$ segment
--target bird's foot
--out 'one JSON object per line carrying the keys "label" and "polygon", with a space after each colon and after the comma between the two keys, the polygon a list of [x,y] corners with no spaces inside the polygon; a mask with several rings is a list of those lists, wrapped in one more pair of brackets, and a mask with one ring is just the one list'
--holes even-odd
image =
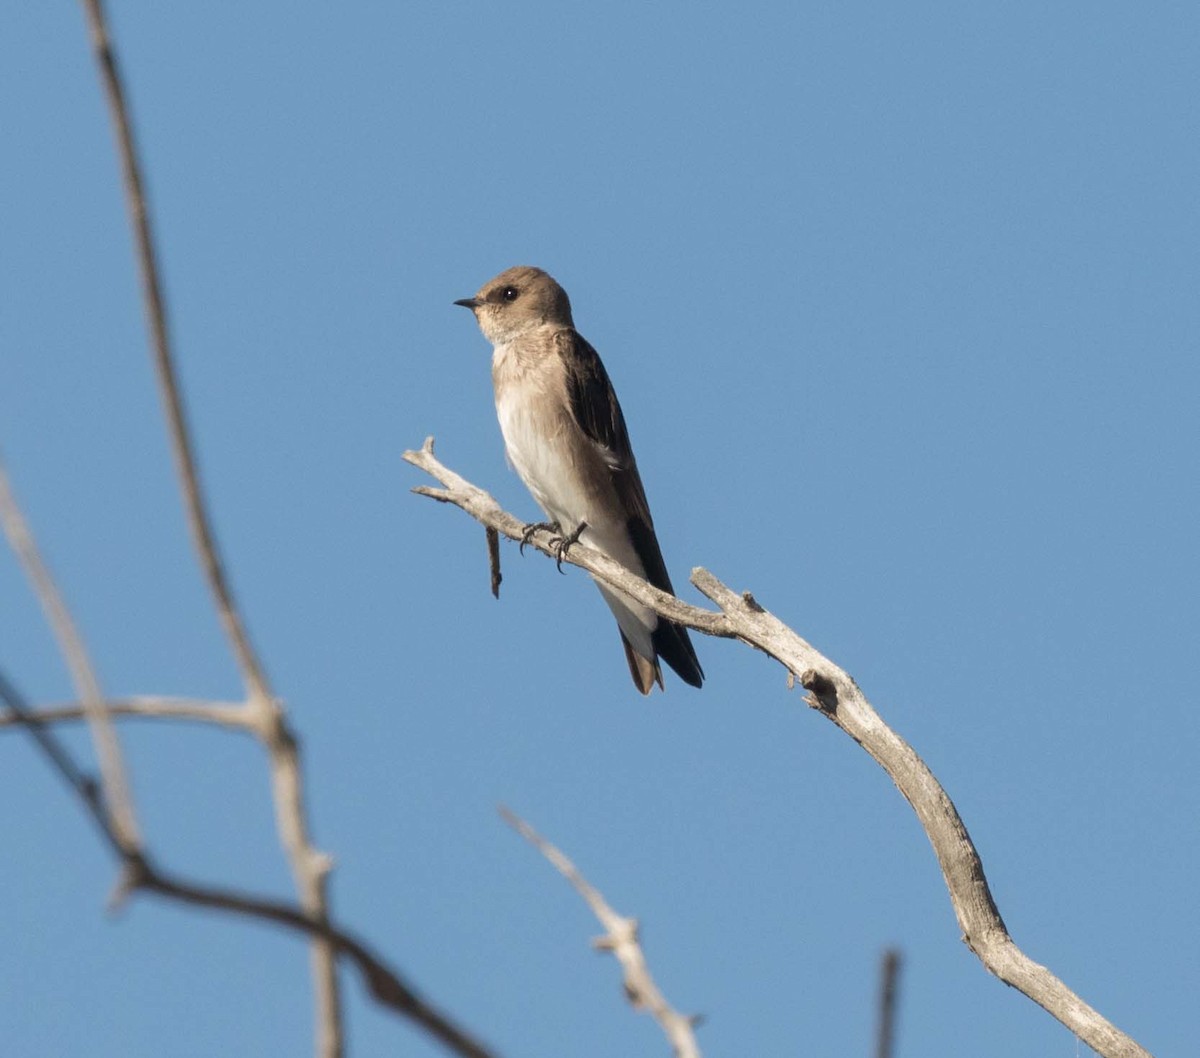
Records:
{"label": "bird's foot", "polygon": [[530,541],[533,535],[539,530],[546,530],[556,534],[561,534],[561,526],[556,522],[536,522],[525,525],[519,545],[519,554],[523,555],[524,548]]}
{"label": "bird's foot", "polygon": [[556,565],[559,572],[563,573],[561,567],[564,556],[570,546],[577,543],[582,533],[587,527],[587,522],[581,522],[573,532],[568,535],[560,537],[559,541],[555,547]]}

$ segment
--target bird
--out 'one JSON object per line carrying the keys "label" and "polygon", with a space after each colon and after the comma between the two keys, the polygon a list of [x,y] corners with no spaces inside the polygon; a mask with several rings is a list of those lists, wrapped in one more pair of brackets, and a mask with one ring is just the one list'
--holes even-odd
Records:
{"label": "bird", "polygon": [[[576,541],[599,551],[663,591],[674,595],[617,395],[598,353],[575,329],[568,293],[545,271],[528,265],[505,269],[471,297],[453,302],[472,311],[485,338],[493,345],[492,372],[496,409],[509,461],[550,521],[526,526],[525,543],[537,528],[550,528],[559,536],[558,557]],[[596,585],[614,615],[633,682],[643,696],[664,685],[660,660],[665,661],[684,682],[699,689],[705,677],[685,626],[663,618],[626,595],[596,580]]]}

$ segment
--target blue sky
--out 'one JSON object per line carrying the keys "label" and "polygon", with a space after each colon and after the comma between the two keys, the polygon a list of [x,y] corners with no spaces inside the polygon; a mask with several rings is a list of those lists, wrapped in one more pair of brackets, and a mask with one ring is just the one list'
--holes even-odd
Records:
{"label": "blue sky", "polygon": [[[1057,1022],[988,975],[961,942],[933,856],[907,804],[862,752],[786,690],[780,668],[734,643],[698,642],[709,683],[643,699],[632,690],[611,618],[584,575],[505,546],[502,600],[488,596],[482,532],[463,515],[408,494],[422,479],[399,455],[434,433],[440,457],[524,518],[537,510],[505,463],[492,405],[487,344],[454,301],[512,263],[540,264],[560,279],[619,390],[671,574],[688,600],[687,571],[699,564],[758,599],[853,674],[885,718],[922,754],[960,807],[1016,942],[1157,1055],[1184,1054],[1196,1039],[1197,717],[1193,674],[1200,617],[1197,523],[1200,117],[1195,78],[1200,12],[1186,4],[650,5],[112,5],[146,165],[181,369],[219,535],[254,636],[303,736],[317,840],[336,857],[335,910],[502,1054],[667,1054],[652,1022],[624,1008],[615,966],[587,949],[597,927],[576,895],[494,815],[503,801],[567,851],[618,910],[640,916],[652,969],[676,1006],[708,1015],[699,1040],[708,1055],[869,1054],[879,951],[904,949],[899,1054],[1086,1054]],[[20,4],[0,35],[0,448],[111,692],[236,697],[239,684],[190,553],[152,381],[110,133],[77,6]],[[113,867],[76,807],[21,736],[1,737],[0,1036],[20,1056],[305,1054],[311,1045],[305,946],[270,930],[139,900],[114,921],[103,914]],[[288,896],[260,750],[249,740],[204,729],[127,724],[122,732],[150,845],[167,865],[201,878]],[[0,558],[0,664],[38,702],[71,696],[64,670],[11,558]],[[353,1054],[442,1053],[369,1003],[346,979]]]}

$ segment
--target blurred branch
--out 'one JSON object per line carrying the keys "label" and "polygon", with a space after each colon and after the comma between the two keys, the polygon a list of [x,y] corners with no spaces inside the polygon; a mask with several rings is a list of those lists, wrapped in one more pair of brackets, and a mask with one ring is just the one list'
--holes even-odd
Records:
{"label": "blurred branch", "polygon": [[0,457],[0,524],[46,616],[67,666],[90,728],[100,767],[104,798],[111,821],[111,838],[126,853],[136,853],[141,843],[120,745],[105,706],[97,677],[72,616],[37,546],[36,541],[12,490],[4,464]]}
{"label": "blurred branch", "polygon": [[[246,706],[268,751],[279,834],[290,861],[295,883],[305,910],[319,920],[329,916],[328,879],[332,859],[316,850],[310,839],[297,741],[280,702],[274,697],[227,580],[204,499],[173,355],[144,183],[129,110],[102,0],[83,0],[90,36],[104,89],[117,146],[143,292],[144,305],[157,378],[188,523],[198,558],[214,599],[218,615],[242,673],[248,696]],[[312,954],[317,1031],[316,1053],[321,1058],[341,1058],[344,1051],[344,1027],[335,953],[329,942],[317,941]]]}
{"label": "blurred branch", "polygon": [[357,965],[371,994],[381,1004],[419,1025],[463,1058],[491,1058],[491,1053],[418,995],[400,976],[358,939],[322,919],[279,902],[187,881],[158,868],[143,849],[125,845],[94,780],[83,771],[51,730],[26,703],[11,682],[0,671],[0,697],[9,710],[9,718],[29,732],[57,772],[81,800],[99,830],[122,863],[122,876],[113,900],[118,903],[136,891],[150,892],[190,905],[219,910],[280,925],[319,939]]}
{"label": "blurred branch", "polygon": [[117,856],[123,860],[141,855],[137,847],[127,847],[122,841],[115,827],[102,793],[95,780],[80,767],[50,729],[38,722],[20,694],[4,673],[0,671],[0,697],[10,712],[4,719],[27,730],[52,766],[84,805],[99,831]]}
{"label": "blurred branch", "polygon": [[[1039,1004],[1104,1058],[1149,1058],[1149,1053],[1083,1001],[1047,969],[1030,959],[1011,939],[990,892],[979,855],[952,801],[916,752],[881,719],[851,677],[761,605],[748,593],[735,593],[702,567],[692,571],[691,582],[720,609],[716,612],[693,606],[659,591],[605,555],[576,543],[566,553],[565,560],[665,617],[708,635],[737,639],[779,661],[809,692],[806,702],[852,738],[885,770],[914,810],[931,843],[946,882],[964,941],[989,971]],[[403,458],[439,481],[443,488],[420,486],[412,491],[460,508],[484,525],[517,542],[522,539],[523,523],[497,505],[494,498],[444,466],[434,457],[432,437],[419,450],[405,452]],[[530,540],[542,553],[555,557],[549,534],[539,530]]]}
{"label": "blurred branch", "polygon": [[671,1045],[676,1058],[701,1058],[693,1030],[698,1019],[680,1014],[668,1003],[652,978],[639,942],[639,926],[637,920],[621,916],[610,907],[600,892],[585,879],[568,857],[534,830],[529,824],[502,805],[498,810],[502,818],[541,853],[570,883],[583,898],[606,931],[605,935],[593,941],[593,946],[602,951],[611,951],[623,968],[625,994],[634,1008],[647,1010],[659,1024]]}
{"label": "blurred branch", "polygon": [[[133,826],[133,812],[110,711],[128,715],[201,721],[262,734],[257,714],[240,705],[158,697],[105,700],[70,613],[39,553],[36,541],[13,495],[3,463],[0,459],[0,522],[50,621],[83,701],[65,706],[33,710],[1,671],[0,696],[9,711],[0,717],[0,727],[19,726],[28,731],[54,769],[82,802],[97,828],[121,863],[122,875],[113,899],[118,902],[137,890],[152,892],[182,902],[269,921],[309,935],[335,958],[340,954],[356,964],[376,1001],[414,1022],[465,1058],[489,1058],[489,1052],[423,999],[362,942],[329,924],[328,917],[249,895],[192,883],[173,876],[155,866]],[[56,721],[86,718],[108,738],[96,741],[103,783],[99,785],[73,758],[51,728]],[[111,785],[114,773],[120,782]]]}
{"label": "blurred branch", "polygon": [[162,402],[166,413],[175,467],[181,484],[188,525],[225,632],[232,646],[252,698],[270,697],[261,662],[252,646],[226,577],[203,496],[181,392],[178,385],[152,227],[136,143],[119,67],[108,28],[102,0],[84,0],[91,40],[100,71],[118,151],[143,293],[144,307]]}
{"label": "blurred branch", "polygon": [[899,950],[890,948],[884,952],[881,961],[876,1049],[875,1054],[876,1058],[892,1058],[894,1046],[896,1013],[896,1001],[902,957]]}
{"label": "blurred branch", "polygon": [[[111,717],[124,717],[162,719],[211,724],[253,733],[255,727],[243,704],[154,696],[138,696],[123,698],[107,698],[103,703],[106,713]],[[20,724],[37,726],[76,721],[85,717],[86,707],[79,703],[65,703],[39,707],[21,716],[12,713],[0,715],[0,729]]]}

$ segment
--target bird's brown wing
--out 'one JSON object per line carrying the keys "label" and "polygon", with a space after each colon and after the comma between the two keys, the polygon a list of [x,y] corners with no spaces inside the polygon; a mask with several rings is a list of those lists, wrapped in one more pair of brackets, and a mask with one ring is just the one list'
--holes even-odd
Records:
{"label": "bird's brown wing", "polygon": [[645,494],[630,443],[623,414],[609,377],[598,354],[590,344],[574,330],[563,330],[555,336],[556,345],[565,368],[568,394],[575,419],[585,434],[601,449],[612,476],[612,480],[625,510],[652,529],[653,524]]}
{"label": "bird's brown wing", "polygon": [[[565,368],[567,387],[573,414],[582,431],[602,450],[615,489],[627,515],[627,528],[633,545],[642,563],[647,581],[662,591],[675,594],[657,539],[644,489],[632,450],[623,414],[614,389],[598,353],[581,335],[572,329],[559,332],[554,340]],[[656,650],[685,681],[698,687],[704,677],[686,629],[670,621],[660,620],[652,638]]]}

